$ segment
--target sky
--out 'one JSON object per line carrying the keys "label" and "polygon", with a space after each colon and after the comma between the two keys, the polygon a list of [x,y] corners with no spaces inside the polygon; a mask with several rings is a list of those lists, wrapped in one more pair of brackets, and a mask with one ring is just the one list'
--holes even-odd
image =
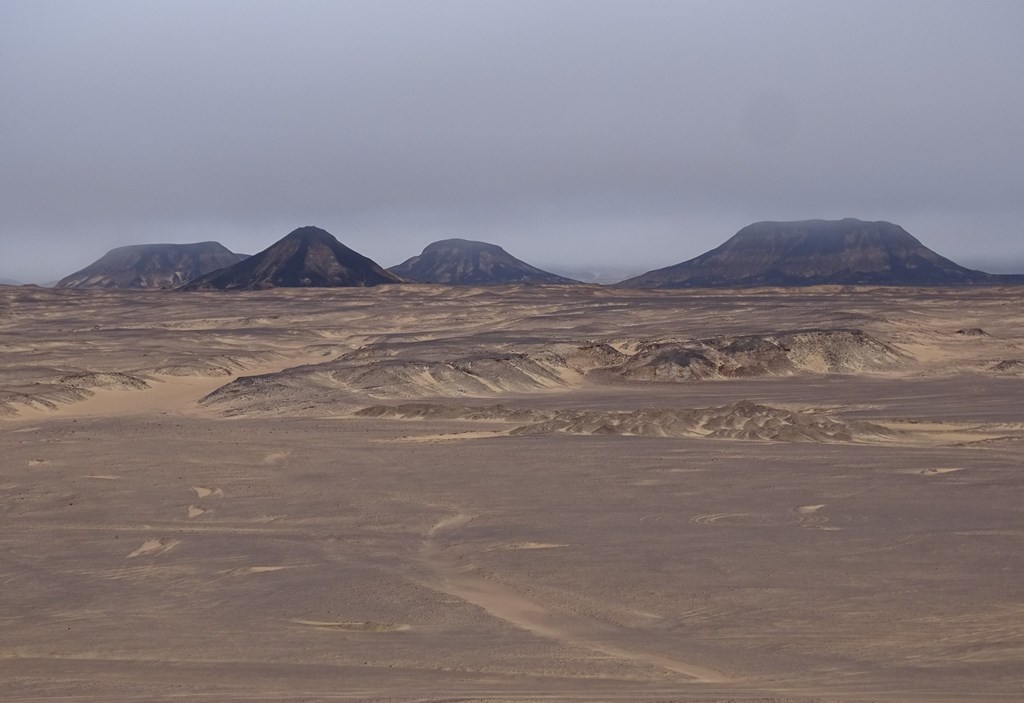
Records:
{"label": "sky", "polygon": [[0,277],[43,284],[82,268],[116,245],[217,240],[237,252],[257,253],[301,225],[318,225],[385,266],[397,264],[437,239],[459,237],[496,243],[529,263],[561,271],[609,270],[637,273],[693,258],[755,221],[853,217],[896,222],[944,256],[991,271],[1024,272],[1024,2],[764,0],[353,0],[268,2],[261,0],[3,0],[0,4]]}

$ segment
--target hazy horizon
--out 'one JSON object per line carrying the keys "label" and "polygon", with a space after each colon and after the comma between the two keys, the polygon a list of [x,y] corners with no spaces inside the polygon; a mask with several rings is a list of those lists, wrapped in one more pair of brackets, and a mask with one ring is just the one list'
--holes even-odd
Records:
{"label": "hazy horizon", "polygon": [[396,265],[438,239],[457,237],[492,242],[531,264],[558,272],[601,270],[641,272],[694,258],[754,221],[857,218],[895,222],[940,254],[966,266],[1001,273],[1024,273],[1024,100],[1018,74],[1024,62],[1024,6],[1014,2],[671,2],[667,1],[367,2],[14,2],[0,5],[0,85],[6,100],[0,116],[0,278],[39,283],[56,280],[93,262],[114,246],[216,240],[236,252],[257,253],[300,225],[315,224],[385,266]]}
{"label": "hazy horizon", "polygon": [[[673,265],[695,257],[689,256],[678,261],[654,262],[646,266],[634,263],[598,262],[593,263],[562,261],[542,261],[528,260],[527,262],[550,272],[589,282],[604,284],[614,283],[655,269]],[[955,262],[967,267],[992,273],[1024,273],[1024,259],[996,261],[972,260],[968,258]],[[28,280],[4,274],[0,276],[0,284],[11,282],[15,283],[47,285],[55,282],[65,275],[75,272],[93,263],[108,252],[103,252],[74,270],[55,278]],[[417,250],[397,261],[377,261],[386,268],[402,263],[408,258],[420,254],[422,250]],[[254,250],[241,252],[234,250],[238,254],[254,255],[278,241],[280,237]],[[149,244],[183,244],[198,243],[196,242],[179,242],[163,241],[145,242]],[[516,252],[512,251],[511,255],[516,256]],[[696,256],[707,250],[701,250]],[[721,240],[728,239],[731,234]]]}

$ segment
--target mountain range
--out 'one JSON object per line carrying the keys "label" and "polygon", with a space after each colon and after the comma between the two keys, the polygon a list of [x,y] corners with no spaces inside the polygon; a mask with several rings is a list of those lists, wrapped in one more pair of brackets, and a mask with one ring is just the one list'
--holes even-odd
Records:
{"label": "mountain range", "polygon": [[[462,239],[446,239],[430,244],[419,254],[388,270],[343,244],[319,227],[308,226],[297,229],[253,257],[236,254],[217,243],[141,245],[116,248],[88,267],[57,282],[59,288],[180,288],[190,290],[255,290],[280,287],[336,287],[407,283],[455,285],[547,284],[572,285],[582,282],[533,267],[494,244]],[[1024,283],[1024,275],[991,274],[961,266],[933,251],[897,224],[848,218],[841,220],[809,220],[789,222],[758,222],[743,228],[721,245],[687,261],[632,277],[613,285],[629,288],[676,288],[837,285],[890,285],[951,286]]]}

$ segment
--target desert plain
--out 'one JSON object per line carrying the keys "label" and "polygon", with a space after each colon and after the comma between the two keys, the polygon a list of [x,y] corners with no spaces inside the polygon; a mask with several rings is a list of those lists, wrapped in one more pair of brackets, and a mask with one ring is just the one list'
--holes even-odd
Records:
{"label": "desert plain", "polygon": [[222,293],[0,289],[0,699],[7,701],[654,700],[1015,701],[1024,699],[1024,293],[1021,287],[635,291],[582,286],[458,287],[408,286]]}

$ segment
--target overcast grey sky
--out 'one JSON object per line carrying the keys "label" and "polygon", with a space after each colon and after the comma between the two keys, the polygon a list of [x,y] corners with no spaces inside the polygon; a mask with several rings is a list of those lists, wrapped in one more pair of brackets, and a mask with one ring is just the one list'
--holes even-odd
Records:
{"label": "overcast grey sky", "polygon": [[343,2],[233,0],[99,1],[3,0],[0,4],[0,276],[36,282],[61,277],[123,244],[217,240],[237,251],[254,254],[300,225],[316,224],[385,265],[394,265],[436,239],[455,236],[494,242],[532,263],[561,269],[603,265],[640,271],[693,258],[752,221],[847,217],[894,220],[937,251],[968,265],[1024,270],[1024,2],[858,1],[438,0]]}

